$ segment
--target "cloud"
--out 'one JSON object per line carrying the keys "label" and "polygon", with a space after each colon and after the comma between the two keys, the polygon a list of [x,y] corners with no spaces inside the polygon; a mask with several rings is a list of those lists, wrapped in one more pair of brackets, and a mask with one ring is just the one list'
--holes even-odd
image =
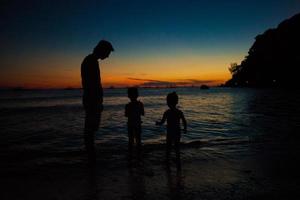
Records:
{"label": "cloud", "polygon": [[138,86],[151,87],[163,87],[173,85],[175,84],[172,82],[164,81],[149,79],[132,78],[127,78],[130,80],[140,81],[144,83],[142,83]]}
{"label": "cloud", "polygon": [[194,84],[210,84],[218,82],[218,80],[204,80],[190,79],[185,79],[180,82],[176,82],[179,83]]}
{"label": "cloud", "polygon": [[133,78],[128,78],[129,80],[133,80],[143,82],[138,86],[147,87],[159,87],[178,86],[190,86],[194,85],[196,86],[205,84],[206,85],[213,85],[221,81],[216,80],[207,80],[189,79],[184,79],[173,81],[165,81],[149,79]]}
{"label": "cloud", "polygon": [[147,81],[154,81],[163,82],[165,81],[160,81],[151,79],[147,79],[133,78],[130,77],[127,79],[131,80],[142,81],[146,82]]}

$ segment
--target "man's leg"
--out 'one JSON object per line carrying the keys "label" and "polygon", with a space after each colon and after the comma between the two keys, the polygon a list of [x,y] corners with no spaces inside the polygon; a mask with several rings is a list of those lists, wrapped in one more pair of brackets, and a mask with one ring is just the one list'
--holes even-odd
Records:
{"label": "man's leg", "polygon": [[93,161],[91,160],[95,159],[95,146],[94,148],[95,133],[94,129],[92,127],[92,122],[93,118],[90,113],[86,112],[85,121],[84,135],[84,139],[86,151],[87,152],[89,161]]}
{"label": "man's leg", "polygon": [[84,137],[86,150],[88,154],[89,161],[95,161],[96,157],[95,146],[95,136],[96,132],[99,128],[101,117],[101,111],[97,109],[86,109],[85,124],[84,133]]}

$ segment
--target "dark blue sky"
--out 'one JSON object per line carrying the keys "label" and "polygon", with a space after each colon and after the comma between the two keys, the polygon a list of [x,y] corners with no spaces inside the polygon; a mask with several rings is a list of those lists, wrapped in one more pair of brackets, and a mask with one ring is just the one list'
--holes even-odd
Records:
{"label": "dark blue sky", "polygon": [[[2,0],[0,11],[1,24],[0,40],[1,44],[0,57],[0,69],[13,74],[13,70],[19,70],[21,65],[35,65],[41,62],[32,61],[37,57],[54,60],[59,57],[59,62],[65,62],[66,66],[74,62],[67,63],[70,56],[80,63],[83,55],[90,52],[99,39],[105,38],[113,43],[118,58],[115,62],[119,64],[127,59],[158,58],[156,57],[180,55],[185,53],[197,55],[206,55],[211,56],[225,54],[239,56],[245,55],[253,42],[256,35],[262,33],[269,28],[276,27],[279,23],[300,11],[300,2],[296,0],[229,0],[225,1],[203,0],[178,0],[166,1],[162,0],[130,1],[121,0],[97,1],[50,1],[46,0],[26,1]],[[232,60],[237,62],[241,60]]]}

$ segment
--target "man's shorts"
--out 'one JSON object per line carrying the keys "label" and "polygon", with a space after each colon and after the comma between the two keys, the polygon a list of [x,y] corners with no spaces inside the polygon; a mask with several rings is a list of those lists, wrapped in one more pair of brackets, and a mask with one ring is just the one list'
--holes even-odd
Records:
{"label": "man's shorts", "polygon": [[100,128],[99,127],[101,119],[102,109],[102,104],[101,106],[85,107],[85,131],[96,131]]}

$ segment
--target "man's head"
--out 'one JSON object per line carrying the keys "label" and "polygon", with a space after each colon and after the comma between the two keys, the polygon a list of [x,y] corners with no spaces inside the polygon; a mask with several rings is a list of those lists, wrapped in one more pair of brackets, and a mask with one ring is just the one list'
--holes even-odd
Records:
{"label": "man's head", "polygon": [[109,55],[113,50],[114,52],[114,49],[110,42],[103,40],[101,40],[94,49],[93,52],[94,56],[95,54],[97,58],[102,60],[108,57],[109,57]]}

